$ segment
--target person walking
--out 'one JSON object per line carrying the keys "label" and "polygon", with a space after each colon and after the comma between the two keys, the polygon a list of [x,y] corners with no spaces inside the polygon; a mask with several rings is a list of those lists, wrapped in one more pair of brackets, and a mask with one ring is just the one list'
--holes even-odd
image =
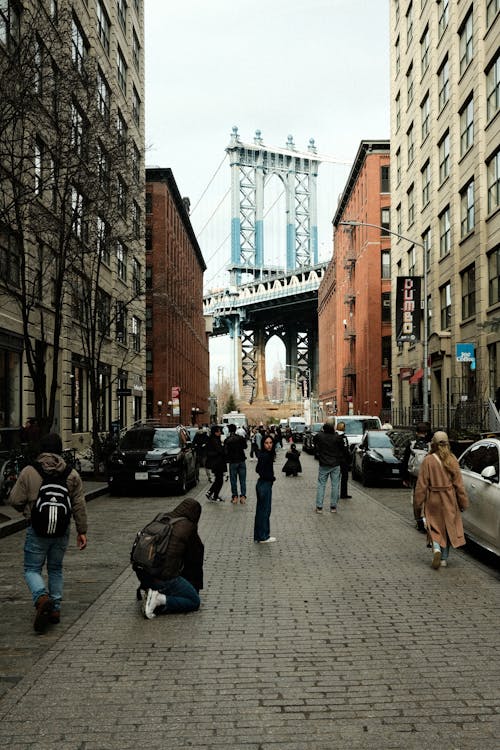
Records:
{"label": "person walking", "polygon": [[288,478],[290,476],[297,477],[302,471],[300,459],[300,454],[296,447],[295,443],[290,443],[289,449],[285,455],[286,460],[283,466],[282,470]]}
{"label": "person walking", "polygon": [[212,482],[212,480],[210,472],[206,465],[207,451],[207,446],[209,438],[207,430],[205,427],[200,426],[193,439],[193,443],[195,450],[198,467],[203,467],[205,470],[207,481]]}
{"label": "person walking", "polygon": [[224,499],[219,496],[224,480],[224,475],[227,469],[224,447],[221,440],[222,428],[218,425],[212,425],[211,430],[211,434],[207,444],[207,448],[206,467],[214,473],[214,480],[205,496],[211,501],[216,502],[224,502]]}
{"label": "person walking", "polygon": [[[246,439],[239,435],[234,424],[228,424],[229,435],[224,442],[224,448],[227,460],[229,464],[229,474],[231,486],[232,497],[231,501],[234,505],[238,503],[238,498],[241,504],[246,504],[246,479],[247,471],[245,450],[247,446]],[[238,481],[240,486],[240,492],[238,496]]]}
{"label": "person walking", "polygon": [[323,430],[317,433],[315,439],[315,448],[319,463],[318,474],[318,480],[316,498],[316,513],[322,513],[325,492],[328,479],[331,481],[330,511],[333,513],[337,512],[337,507],[340,491],[340,466],[344,457],[344,440],[335,430],[335,421],[334,417],[329,417],[323,426]]}
{"label": "person walking", "polygon": [[466,544],[461,516],[461,512],[467,508],[469,504],[457,459],[451,452],[448,436],[444,431],[437,431],[432,438],[428,455],[424,458],[417,479],[414,495],[414,508],[424,517],[428,535],[432,545],[432,568],[447,567],[450,546],[459,547]]}
{"label": "person walking", "polygon": [[[29,465],[22,469],[9,497],[10,504],[30,521],[26,533],[24,549],[24,577],[31,594],[36,611],[34,622],[35,632],[43,632],[49,624],[56,624],[60,622],[60,613],[63,594],[63,560],[68,545],[70,533],[70,516],[74,518],[77,534],[77,548],[83,551],[87,545],[87,518],[85,498],[81,477],[76,470],[69,468],[61,457],[62,443],[60,436],[54,433],[50,433],[41,437],[39,442],[40,452],[33,465]],[[62,501],[54,502],[54,496],[69,495],[68,510],[65,528],[60,528],[55,507],[51,508],[49,517],[55,526],[35,531],[34,526],[37,511],[35,506],[42,496],[42,486],[47,488],[45,495],[47,504],[62,506]],[[47,566],[48,586],[46,586],[42,571]]]}
{"label": "person walking", "polygon": [[276,541],[275,537],[270,536],[270,519],[272,503],[272,487],[275,480],[274,471],[275,447],[274,438],[270,435],[266,435],[263,440],[262,449],[259,453],[256,467],[256,471],[259,477],[256,484],[257,501],[254,524],[254,542],[261,543],[272,543]]}
{"label": "person walking", "polygon": [[201,504],[192,498],[185,498],[168,516],[181,519],[172,526],[171,535],[160,575],[156,579],[145,573],[138,574],[141,589],[145,592],[142,604],[142,610],[145,617],[151,619],[158,615],[190,612],[198,610],[200,605],[199,591],[203,588],[203,568],[204,546],[198,534],[198,523],[201,513]]}
{"label": "person walking", "polygon": [[353,497],[348,494],[348,478],[349,468],[351,464],[352,458],[347,437],[345,434],[345,424],[343,421],[339,421],[336,427],[336,431],[342,438],[344,446],[343,458],[340,464],[340,499],[350,499]]}

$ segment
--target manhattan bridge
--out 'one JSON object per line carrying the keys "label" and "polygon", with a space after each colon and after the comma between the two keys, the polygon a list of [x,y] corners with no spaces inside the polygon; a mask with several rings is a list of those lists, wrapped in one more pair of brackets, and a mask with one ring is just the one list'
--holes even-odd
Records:
{"label": "manhattan bridge", "polygon": [[[290,135],[284,148],[271,148],[264,144],[260,130],[256,131],[253,143],[243,143],[235,126],[226,153],[229,160],[231,179],[230,261],[226,266],[229,283],[204,294],[204,314],[213,320],[212,336],[228,335],[230,343],[228,357],[234,398],[251,402],[268,400],[266,377],[266,345],[275,335],[283,342],[286,358],[285,401],[293,401],[317,392],[318,364],[318,334],[317,311],[318,289],[329,262],[318,262],[317,178],[319,165],[324,159],[318,155],[314,139],[310,139],[306,152],[298,150]],[[286,255],[278,265],[269,264],[270,249],[265,242],[265,195],[272,176],[279,178],[284,201],[284,245]]]}

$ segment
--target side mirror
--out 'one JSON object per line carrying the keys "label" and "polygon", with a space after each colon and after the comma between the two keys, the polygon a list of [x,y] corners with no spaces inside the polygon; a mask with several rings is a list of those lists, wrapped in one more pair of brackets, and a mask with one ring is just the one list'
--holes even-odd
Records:
{"label": "side mirror", "polygon": [[488,480],[493,481],[493,479],[497,476],[497,472],[494,466],[492,465],[491,465],[484,468],[481,473],[481,477]]}

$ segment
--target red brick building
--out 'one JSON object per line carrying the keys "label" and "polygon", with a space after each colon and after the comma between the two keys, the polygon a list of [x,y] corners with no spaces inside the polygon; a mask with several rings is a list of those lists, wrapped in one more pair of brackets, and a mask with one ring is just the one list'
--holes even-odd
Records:
{"label": "red brick building", "polygon": [[209,386],[209,359],[208,340],[203,313],[203,276],[206,266],[189,218],[189,203],[181,197],[171,170],[167,168],[148,168],[146,172],[146,355],[147,387],[146,409],[148,418],[155,418],[167,425],[209,422],[208,408]]}
{"label": "red brick building", "polygon": [[390,235],[384,233],[383,229],[365,226],[347,227],[340,225],[344,221],[353,221],[390,228],[389,141],[362,141],[334,217],[334,248],[333,257],[318,292],[319,378],[319,399],[323,406],[323,415],[348,413],[381,414],[391,406],[391,312]]}

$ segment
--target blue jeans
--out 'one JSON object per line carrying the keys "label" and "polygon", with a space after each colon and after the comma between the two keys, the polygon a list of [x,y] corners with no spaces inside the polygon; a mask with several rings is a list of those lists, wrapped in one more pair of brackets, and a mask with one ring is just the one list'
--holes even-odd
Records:
{"label": "blue jeans", "polygon": [[257,500],[254,527],[254,542],[266,541],[270,536],[270,520],[272,500],[272,482],[258,478],[256,485]]}
{"label": "blue jeans", "polygon": [[246,497],[246,475],[247,471],[246,466],[246,461],[241,461],[243,462],[229,464],[229,472],[232,496],[238,496],[238,479],[239,477],[240,489],[240,495]]}
{"label": "blue jeans", "polygon": [[338,502],[340,491],[340,465],[335,466],[321,465],[320,464],[318,472],[318,480],[316,500],[316,507],[321,509],[323,506],[324,497],[328,478],[330,478],[331,484],[330,508],[336,508]]}
{"label": "blue jeans", "polygon": [[166,605],[157,609],[159,614],[180,613],[194,611],[198,609],[200,605],[200,598],[197,591],[186,579],[181,576],[176,576],[178,577],[155,584],[151,587],[166,595],[167,599]]}
{"label": "blue jeans", "polygon": [[[49,538],[41,537],[29,526],[26,531],[26,536],[24,548],[24,578],[30,590],[34,605],[40,596],[48,593],[54,604],[54,609],[59,610],[63,593],[63,559],[69,540],[70,528],[62,537]],[[48,582],[48,592],[42,575],[42,570],[45,563],[47,564]]]}

